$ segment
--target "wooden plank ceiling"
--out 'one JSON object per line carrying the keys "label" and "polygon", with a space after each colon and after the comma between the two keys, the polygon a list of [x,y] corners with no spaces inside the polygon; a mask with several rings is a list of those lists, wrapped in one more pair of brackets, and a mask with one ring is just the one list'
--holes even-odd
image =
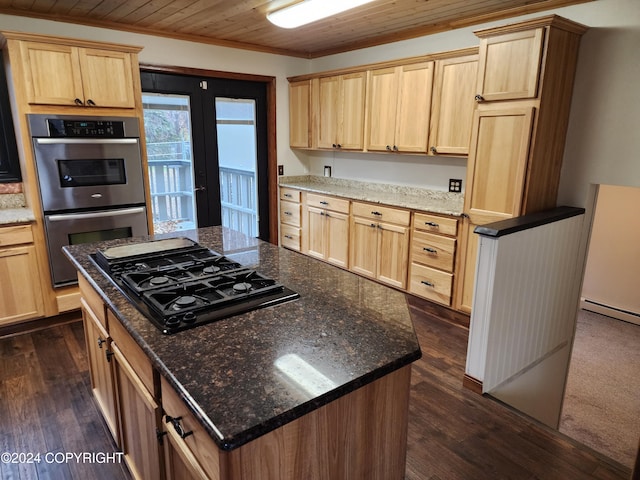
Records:
{"label": "wooden plank ceiling", "polygon": [[310,58],[382,44],[529,13],[533,13],[593,0],[377,0],[347,12],[292,30],[281,29],[271,24],[266,18],[266,13],[296,2],[290,0],[0,0],[0,13],[41,18],[136,32],[246,49]]}

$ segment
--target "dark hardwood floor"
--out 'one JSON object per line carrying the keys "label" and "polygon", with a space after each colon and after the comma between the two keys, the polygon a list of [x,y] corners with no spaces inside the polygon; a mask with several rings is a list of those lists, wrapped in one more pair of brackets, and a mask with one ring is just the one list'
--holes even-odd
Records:
{"label": "dark hardwood floor", "polygon": [[[415,326],[423,351],[423,358],[413,365],[406,480],[550,479],[567,480],[592,479],[628,479],[631,472],[586,447],[519,414],[489,398],[481,396],[462,387],[467,337],[467,329],[415,309]],[[115,447],[92,399],[81,323],[75,322],[0,339],[0,452],[44,453],[49,452],[115,452]],[[15,464],[0,463],[0,478],[4,480],[31,479],[130,479],[125,466],[114,463],[97,464],[70,461],[65,463]]]}

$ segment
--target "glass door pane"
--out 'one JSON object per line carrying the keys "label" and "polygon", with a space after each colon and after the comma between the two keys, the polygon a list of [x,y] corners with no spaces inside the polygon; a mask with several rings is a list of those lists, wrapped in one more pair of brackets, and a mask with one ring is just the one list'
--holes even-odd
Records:
{"label": "glass door pane", "polygon": [[252,99],[239,99],[220,97],[216,97],[215,104],[218,151],[222,221],[222,225],[242,232],[249,236],[258,237],[258,206],[257,183],[256,110],[256,102]]}
{"label": "glass door pane", "polygon": [[144,120],[154,229],[155,233],[165,233],[196,228],[193,170],[193,162],[190,105],[189,96],[152,93],[143,93]]}

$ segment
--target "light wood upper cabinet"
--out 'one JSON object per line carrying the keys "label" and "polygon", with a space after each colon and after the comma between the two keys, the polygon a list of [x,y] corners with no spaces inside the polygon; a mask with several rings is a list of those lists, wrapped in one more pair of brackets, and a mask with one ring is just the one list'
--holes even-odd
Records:
{"label": "light wood upper cabinet", "polygon": [[367,145],[367,150],[419,153],[425,153],[427,149],[427,141],[429,128],[434,62],[422,62],[400,66],[372,70],[369,75],[369,91]]}
{"label": "light wood upper cabinet", "polygon": [[318,94],[317,119],[317,148],[341,149],[346,150],[362,150],[364,145],[364,112],[366,81],[366,72],[356,72],[356,73],[327,77],[317,78]]}
{"label": "light wood upper cabinet", "polygon": [[307,148],[311,147],[311,80],[304,80],[303,81],[293,82],[289,83],[289,139],[290,147],[295,148]]}
{"label": "light wood upper cabinet", "polygon": [[489,101],[532,98],[537,97],[537,92],[544,35],[544,28],[514,32],[480,39],[480,58],[477,91],[481,101]]}
{"label": "light wood upper cabinet", "polygon": [[85,48],[60,44],[53,44],[23,41],[20,46],[27,99],[30,104],[68,105],[120,108],[135,108],[135,103],[131,53]]}
{"label": "light wood upper cabinet", "polygon": [[429,150],[432,155],[455,155],[464,156],[468,155],[472,121],[475,104],[474,98],[477,80],[478,55],[466,55],[436,61],[435,68],[434,86],[429,137]]}

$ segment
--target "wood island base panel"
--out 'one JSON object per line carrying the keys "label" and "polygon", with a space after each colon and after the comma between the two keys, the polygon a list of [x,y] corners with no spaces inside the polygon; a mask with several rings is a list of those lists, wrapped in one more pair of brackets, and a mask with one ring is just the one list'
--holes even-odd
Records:
{"label": "wood island base panel", "polygon": [[394,479],[404,479],[411,366],[422,354],[414,331],[406,294],[304,255],[219,227],[180,232],[179,234],[255,270],[300,293],[300,298],[167,335],[154,326],[95,264],[89,255],[107,247],[166,238],[166,234],[65,247],[65,253],[78,269],[94,395],[134,478],[201,479]]}

